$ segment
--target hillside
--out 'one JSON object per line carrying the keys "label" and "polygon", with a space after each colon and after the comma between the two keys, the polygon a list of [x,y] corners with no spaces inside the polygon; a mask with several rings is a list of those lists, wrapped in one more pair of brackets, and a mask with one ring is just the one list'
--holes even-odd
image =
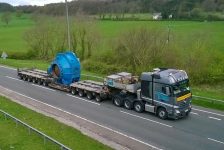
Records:
{"label": "hillside", "polygon": [[[164,19],[168,18],[171,13],[174,19],[198,19],[219,20],[224,19],[223,11],[224,9],[224,0],[78,0],[76,1],[69,2],[69,13],[72,15],[80,14],[89,15],[100,15],[104,19],[105,14],[116,14],[117,18],[122,19],[123,14],[149,13],[161,12]],[[65,11],[64,10],[65,8],[64,3],[56,3],[54,4],[50,4],[43,6],[19,6],[14,8],[17,10],[21,10],[26,13],[38,13],[52,15],[64,15]],[[4,3],[0,3],[0,11],[14,11],[13,7]]]}

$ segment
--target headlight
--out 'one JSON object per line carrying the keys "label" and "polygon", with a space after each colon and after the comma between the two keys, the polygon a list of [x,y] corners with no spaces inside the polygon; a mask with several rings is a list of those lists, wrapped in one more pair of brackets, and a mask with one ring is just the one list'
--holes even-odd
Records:
{"label": "headlight", "polygon": [[179,110],[175,110],[175,111],[177,114],[181,112]]}

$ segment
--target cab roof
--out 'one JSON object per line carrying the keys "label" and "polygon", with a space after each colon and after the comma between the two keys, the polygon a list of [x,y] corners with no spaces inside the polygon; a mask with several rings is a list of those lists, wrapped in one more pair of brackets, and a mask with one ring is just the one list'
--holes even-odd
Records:
{"label": "cab roof", "polygon": [[154,78],[153,80],[156,82],[166,84],[174,84],[184,80],[188,79],[187,73],[185,71],[181,70],[174,69],[162,68],[157,68],[155,69],[151,72],[143,72],[141,76],[141,80],[150,81],[152,81],[152,78]]}

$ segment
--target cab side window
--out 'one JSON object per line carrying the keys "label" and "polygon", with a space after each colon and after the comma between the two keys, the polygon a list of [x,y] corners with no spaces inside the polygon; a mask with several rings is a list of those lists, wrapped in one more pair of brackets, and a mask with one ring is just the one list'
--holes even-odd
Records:
{"label": "cab side window", "polygon": [[164,94],[168,94],[166,92],[166,88],[164,87],[162,87],[162,93]]}

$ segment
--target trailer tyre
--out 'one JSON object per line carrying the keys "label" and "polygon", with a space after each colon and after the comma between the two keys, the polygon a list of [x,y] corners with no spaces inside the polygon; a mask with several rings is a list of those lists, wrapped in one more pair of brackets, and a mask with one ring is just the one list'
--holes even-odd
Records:
{"label": "trailer tyre", "polygon": [[101,102],[102,100],[102,99],[98,93],[95,98],[95,99],[97,102]]}
{"label": "trailer tyre", "polygon": [[31,77],[28,77],[27,81],[29,82],[33,82],[32,81]]}
{"label": "trailer tyre", "polygon": [[36,82],[36,79],[33,78],[32,81],[35,85]]}
{"label": "trailer tyre", "polygon": [[123,105],[123,101],[121,97],[117,96],[114,96],[113,101],[114,105],[118,107],[121,107]]}
{"label": "trailer tyre", "polygon": [[144,111],[144,107],[142,103],[138,102],[135,102],[134,105],[134,109],[135,111],[140,113]]}
{"label": "trailer tyre", "polygon": [[168,115],[168,114],[165,108],[159,108],[157,112],[157,114],[159,118],[164,120],[167,119]]}
{"label": "trailer tyre", "polygon": [[24,76],[23,75],[22,80],[26,81],[26,77]]}
{"label": "trailer tyre", "polygon": [[71,91],[72,95],[76,95],[77,93],[76,89],[71,89]]}
{"label": "trailer tyre", "polygon": [[44,86],[48,86],[48,84],[45,80],[43,83]]}
{"label": "trailer tyre", "polygon": [[133,104],[129,99],[125,99],[124,102],[124,107],[129,110],[133,108]]}
{"label": "trailer tyre", "polygon": [[84,91],[82,90],[78,90],[78,94],[80,97],[84,97]]}
{"label": "trailer tyre", "polygon": [[40,79],[39,78],[37,82],[40,86],[42,83]]}
{"label": "trailer tyre", "polygon": [[91,92],[87,92],[87,97],[89,100],[93,99],[93,94]]}

